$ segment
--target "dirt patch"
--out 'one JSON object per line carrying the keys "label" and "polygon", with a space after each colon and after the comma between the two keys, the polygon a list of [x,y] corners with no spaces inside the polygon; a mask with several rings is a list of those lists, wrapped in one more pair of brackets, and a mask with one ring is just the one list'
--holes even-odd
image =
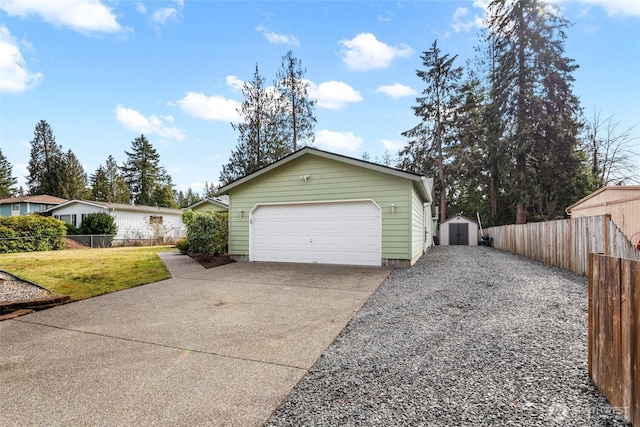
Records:
{"label": "dirt patch", "polygon": [[68,238],[64,238],[64,249],[88,249],[88,247],[83,245],[79,243],[74,240]]}
{"label": "dirt patch", "polygon": [[217,256],[211,257],[206,257],[199,254],[192,254],[189,256],[195,260],[207,269],[212,268],[231,263],[236,262],[228,255]]}

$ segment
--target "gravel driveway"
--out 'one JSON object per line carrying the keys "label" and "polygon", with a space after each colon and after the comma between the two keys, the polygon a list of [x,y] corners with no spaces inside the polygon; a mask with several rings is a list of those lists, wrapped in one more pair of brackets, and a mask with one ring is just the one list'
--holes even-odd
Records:
{"label": "gravel driveway", "polygon": [[518,256],[484,247],[455,247],[439,246],[432,249],[411,269],[398,269],[383,283],[270,418],[268,426],[320,425],[325,426],[401,425],[406,426],[514,425],[521,426],[611,426],[626,425],[592,383],[587,374],[587,289],[586,278]]}

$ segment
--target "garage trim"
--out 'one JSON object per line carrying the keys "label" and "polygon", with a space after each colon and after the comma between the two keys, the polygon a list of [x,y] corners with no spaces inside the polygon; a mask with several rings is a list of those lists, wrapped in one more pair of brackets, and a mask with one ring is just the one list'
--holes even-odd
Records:
{"label": "garage trim", "polygon": [[[377,254],[374,261],[363,263],[362,265],[371,265],[380,266],[382,262],[382,208],[372,199],[346,199],[342,200],[314,200],[306,201],[284,202],[258,203],[249,211],[249,261],[255,261],[255,253],[254,220],[254,216],[257,210],[263,207],[276,206],[301,206],[324,205],[331,205],[351,203],[368,203],[377,209],[378,215],[376,229],[377,227]],[[357,265],[351,262],[345,264]]]}

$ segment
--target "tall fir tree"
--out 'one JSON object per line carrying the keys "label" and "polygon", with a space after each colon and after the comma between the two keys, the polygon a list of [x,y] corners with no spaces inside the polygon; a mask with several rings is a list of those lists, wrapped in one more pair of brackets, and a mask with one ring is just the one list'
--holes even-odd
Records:
{"label": "tall fir tree", "polygon": [[109,155],[104,165],[100,165],[93,175],[90,176],[91,192],[92,200],[115,203],[128,203],[130,196],[130,190],[113,156]]}
{"label": "tall fir tree", "polygon": [[[443,55],[435,40],[430,49],[421,56],[425,70],[417,70],[416,74],[426,85],[420,97],[416,98],[417,105],[412,107],[415,115],[422,120],[418,125],[411,129],[401,134],[411,139],[409,145],[400,153],[402,166],[415,172],[426,174],[437,173],[437,189],[439,193],[440,220],[444,222],[447,216],[446,151],[448,146],[454,143],[456,125],[455,121],[456,111],[460,107],[461,99],[461,90],[460,81],[462,76],[463,68],[454,66],[457,55],[451,57],[448,53]],[[434,163],[435,171],[429,169]],[[427,158],[435,155],[433,159]]]}
{"label": "tall fir tree", "polygon": [[265,87],[265,79],[260,74],[258,65],[256,65],[252,80],[244,84],[242,92],[245,98],[238,111],[243,121],[232,126],[238,133],[238,143],[227,164],[223,166],[220,176],[220,182],[224,185],[251,173],[283,157],[291,152],[284,129],[283,120],[282,103],[277,101],[278,95],[274,90]]}
{"label": "tall fir tree", "polygon": [[27,177],[27,190],[30,195],[34,195],[47,194],[53,196],[65,198],[60,184],[63,178],[62,175],[63,155],[62,148],[56,142],[50,125],[44,120],[40,120],[37,124],[34,131],[34,137],[31,142],[30,159],[27,168],[29,173]]}
{"label": "tall fir tree", "polygon": [[317,121],[314,112],[316,101],[310,99],[308,93],[309,83],[305,78],[306,70],[302,68],[301,61],[293,56],[292,51],[288,51],[282,58],[281,68],[278,70],[274,86],[280,93],[279,101],[283,103],[283,120],[284,132],[287,137],[288,143],[293,151],[312,143],[315,139],[314,128]]}
{"label": "tall fir tree", "polygon": [[156,150],[143,134],[133,140],[131,151],[125,151],[127,159],[121,169],[125,181],[134,197],[135,203],[140,205],[153,206],[159,199],[153,195],[158,185],[162,186],[167,184],[171,184],[165,169],[160,164],[160,156]]}
{"label": "tall fir tree", "polygon": [[17,178],[13,176],[13,168],[11,164],[2,152],[2,150],[0,147],[0,198],[8,198],[16,196],[18,189],[16,188],[17,182]]}
{"label": "tall fir tree", "polygon": [[533,214],[535,219],[551,219],[562,215],[565,207],[584,192],[584,175],[577,147],[579,103],[572,91],[573,73],[577,67],[573,60],[564,56],[567,22],[553,5],[540,0],[492,0],[488,8],[487,28],[491,39],[495,44],[495,76],[492,89],[506,132],[503,136],[513,159],[513,167],[510,172],[513,179],[512,185],[516,208],[515,223],[527,223],[527,213]]}
{"label": "tall fir tree", "polygon": [[87,175],[76,155],[69,149],[66,153],[63,154],[60,165],[60,179],[58,183],[63,198],[68,199],[85,199],[89,194]]}

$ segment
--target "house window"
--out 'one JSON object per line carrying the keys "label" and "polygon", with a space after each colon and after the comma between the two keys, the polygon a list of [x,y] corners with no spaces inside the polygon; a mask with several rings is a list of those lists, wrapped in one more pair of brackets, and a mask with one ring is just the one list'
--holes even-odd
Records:
{"label": "house window", "polygon": [[74,214],[70,214],[66,215],[55,215],[54,217],[66,223],[71,225],[76,226],[76,215]]}
{"label": "house window", "polygon": [[12,204],[12,210],[15,211],[19,211],[20,209],[20,205],[19,203],[16,203]]}
{"label": "house window", "polygon": [[149,223],[152,224],[163,224],[163,218],[162,216],[158,216],[150,215],[149,219]]}

